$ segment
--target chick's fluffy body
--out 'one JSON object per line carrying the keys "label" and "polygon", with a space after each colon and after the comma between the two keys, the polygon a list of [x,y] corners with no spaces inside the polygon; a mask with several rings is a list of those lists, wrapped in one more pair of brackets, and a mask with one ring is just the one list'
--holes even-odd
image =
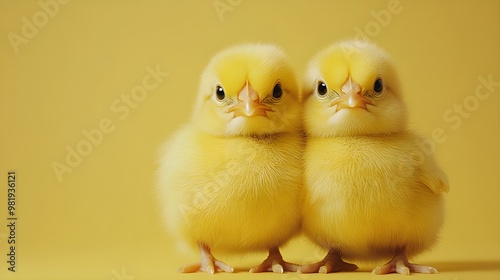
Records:
{"label": "chick's fluffy body", "polygon": [[[305,128],[308,137],[305,155],[305,168],[306,194],[303,213],[303,229],[310,238],[324,248],[339,250],[342,257],[351,260],[373,261],[391,257],[399,250],[405,249],[409,258],[431,247],[437,239],[438,232],[443,222],[444,210],[442,193],[448,191],[447,178],[436,164],[432,155],[426,155],[418,146],[419,137],[408,131],[406,110],[402,98],[401,87],[392,62],[385,51],[367,42],[347,41],[335,45],[318,54],[310,64],[305,90],[308,95],[304,108]],[[360,108],[336,109],[330,102],[342,94],[342,86],[350,79],[359,84],[361,89],[360,94],[373,103],[365,109]],[[384,83],[383,94],[379,97],[371,96],[375,79],[382,79]],[[329,92],[322,97],[315,88],[318,81],[327,85]]]}
{"label": "chick's fluffy body", "polygon": [[252,137],[220,138],[198,131],[194,126],[187,126],[174,137],[165,156],[161,179],[170,188],[162,194],[165,201],[167,227],[180,234],[190,243],[201,242],[221,251],[239,251],[266,250],[284,243],[299,230],[300,205],[299,188],[302,184],[300,159],[302,146],[300,137],[296,135],[284,135],[273,137],[264,140]]}
{"label": "chick's fluffy body", "polygon": [[[316,138],[310,139],[305,153],[306,167],[306,184],[309,190],[304,207],[304,232],[324,248],[339,248],[343,256],[348,260],[362,260],[373,261],[392,256],[397,249],[406,247],[407,255],[413,256],[427,249],[436,241],[438,232],[443,222],[443,208],[442,197],[439,193],[444,186],[436,177],[442,175],[431,159],[421,164],[422,153],[415,143],[415,136],[410,134],[402,134],[397,136]],[[425,184],[430,184],[436,188],[436,193]]]}
{"label": "chick's fluffy body", "polygon": [[[286,57],[280,49],[272,45],[242,45],[230,48],[216,55],[207,66],[202,76],[199,93],[191,122],[178,131],[165,146],[160,165],[158,191],[167,228],[192,245],[203,244],[218,251],[235,252],[266,250],[280,246],[299,231],[300,225],[301,190],[303,183],[301,158],[305,143],[300,133],[300,89]],[[251,88],[258,96],[258,102],[267,104],[270,109],[265,116],[235,116],[231,111],[232,106],[241,102],[241,87]],[[283,96],[273,100],[273,88],[278,83],[282,86]],[[225,90],[224,100],[218,100],[214,94],[218,86]]]}

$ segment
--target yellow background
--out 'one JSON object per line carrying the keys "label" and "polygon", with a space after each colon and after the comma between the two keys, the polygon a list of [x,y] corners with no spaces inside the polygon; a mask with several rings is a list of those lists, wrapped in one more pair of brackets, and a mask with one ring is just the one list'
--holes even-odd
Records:
{"label": "yellow background", "polygon": [[[392,54],[400,72],[411,117],[411,126],[429,138],[437,128],[444,134],[435,145],[436,156],[450,178],[451,190],[447,197],[447,217],[439,245],[431,252],[418,257],[415,261],[435,266],[441,273],[437,275],[416,275],[417,279],[500,279],[500,85],[491,87],[490,95],[480,100],[473,96],[483,77],[500,83],[500,1],[411,1],[407,0],[355,1],[251,1],[247,0],[193,1],[74,1],[51,7],[53,13],[44,20],[43,8],[38,1],[0,1],[0,279],[204,279],[209,276],[202,273],[179,275],[176,267],[199,260],[196,252],[182,250],[162,229],[153,192],[158,147],[167,137],[189,118],[202,70],[214,52],[233,44],[245,42],[269,42],[279,44],[287,51],[299,73],[303,73],[307,61],[313,54],[334,41],[353,37],[361,31]],[[220,256],[239,270],[236,275],[218,274],[219,279],[369,279],[371,266],[363,266],[360,272],[331,275],[264,274],[252,275],[243,271],[261,261],[267,254],[260,253],[249,256]],[[17,202],[17,273],[8,272],[6,260],[7,240],[7,173],[11,169],[18,173]],[[86,139],[83,132],[98,129],[102,119],[109,119],[114,127],[70,172],[64,173],[60,182],[51,166],[55,162],[65,164],[68,146],[74,149]],[[158,67],[169,75],[125,116],[110,109],[113,103],[120,105],[122,95],[130,95],[133,88],[141,85],[149,66],[154,69]],[[286,259],[301,263],[314,261],[323,257],[324,252],[299,238],[283,250]],[[8,36],[12,33],[23,36],[24,16],[31,24],[36,19],[40,27],[19,45],[13,45]],[[452,122],[444,120],[443,114],[465,101],[468,112]],[[227,10],[217,12],[213,4],[226,5]],[[480,88],[480,93],[487,94],[486,88]]]}

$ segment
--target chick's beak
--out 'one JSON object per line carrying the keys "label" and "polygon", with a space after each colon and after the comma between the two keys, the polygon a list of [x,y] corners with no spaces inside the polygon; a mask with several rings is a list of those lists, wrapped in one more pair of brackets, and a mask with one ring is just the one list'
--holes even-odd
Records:
{"label": "chick's beak", "polygon": [[238,103],[228,109],[228,112],[234,112],[234,117],[241,116],[251,117],[252,116],[266,116],[266,111],[274,111],[270,107],[266,105],[259,102],[259,96],[256,91],[250,85],[247,80],[245,84],[238,94]]}
{"label": "chick's beak", "polygon": [[347,81],[343,84],[342,88],[342,92],[341,96],[333,101],[330,105],[331,106],[337,105],[336,111],[346,108],[361,108],[367,110],[367,104],[372,105],[374,104],[362,95],[360,85],[358,84],[349,77]]}

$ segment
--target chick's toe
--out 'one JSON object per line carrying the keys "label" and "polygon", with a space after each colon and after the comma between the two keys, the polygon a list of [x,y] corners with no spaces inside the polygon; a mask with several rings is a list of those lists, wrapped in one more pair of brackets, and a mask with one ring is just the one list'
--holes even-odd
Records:
{"label": "chick's toe", "polygon": [[267,258],[260,264],[249,271],[251,273],[256,273],[270,271],[277,273],[283,273],[286,271],[292,272],[296,272],[300,266],[296,264],[291,263],[284,261],[282,256],[278,248],[274,248],[269,250],[269,254]]}
{"label": "chick's toe", "polygon": [[179,270],[180,273],[189,273],[201,271],[211,274],[213,274],[216,272],[227,272],[231,273],[235,270],[230,266],[225,263],[218,260],[213,256],[208,247],[202,244],[199,244],[201,255],[201,259],[200,263],[198,263],[181,267]]}
{"label": "chick's toe", "polygon": [[327,274],[325,273],[344,271],[354,271],[358,269],[357,265],[353,264],[343,261],[339,253],[335,250],[330,250],[323,260],[319,262],[307,265],[300,266],[300,268],[296,271],[299,273],[315,273],[317,272]]}
{"label": "chick's toe", "polygon": [[413,272],[418,273],[435,274],[439,272],[433,267],[410,263],[407,258],[405,254],[402,254],[397,254],[394,258],[384,265],[377,267],[372,270],[372,274],[380,275],[385,274],[396,273],[405,275],[409,275]]}

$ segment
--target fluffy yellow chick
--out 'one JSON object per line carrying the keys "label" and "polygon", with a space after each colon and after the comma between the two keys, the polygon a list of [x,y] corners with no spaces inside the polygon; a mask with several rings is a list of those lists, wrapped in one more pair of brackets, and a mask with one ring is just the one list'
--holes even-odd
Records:
{"label": "fluffy yellow chick", "polygon": [[236,45],[219,53],[209,62],[202,76],[197,101],[191,121],[176,133],[166,144],[161,158],[158,191],[166,227],[190,244],[199,247],[202,262],[180,268],[181,272],[205,271],[211,274],[217,271],[233,272],[232,267],[214,258],[211,249],[230,253],[269,250],[269,256],[263,263],[251,269],[250,272],[272,271],[277,272],[296,270],[298,266],[284,261],[278,248],[299,231],[302,199],[303,171],[301,158],[304,146],[301,123],[300,87],[286,55],[281,49],[273,45],[259,44]]}
{"label": "fluffy yellow chick", "polygon": [[399,80],[394,66],[387,52],[370,43],[358,41],[346,41],[331,46],[314,57],[310,63],[305,84],[304,126],[308,138],[305,153],[305,168],[306,194],[303,210],[303,230],[310,239],[329,251],[326,257],[318,263],[302,266],[298,272],[320,272],[325,273],[343,270],[356,270],[358,266],[343,261],[343,259],[355,261],[377,261],[392,258],[387,264],[373,269],[372,274],[383,274],[395,272],[405,274],[412,272],[437,273],[436,268],[409,263],[408,259],[430,248],[436,241],[439,230],[443,222],[443,193],[448,191],[447,179],[431,156],[424,156],[416,144],[418,137],[407,129],[407,116]]}

